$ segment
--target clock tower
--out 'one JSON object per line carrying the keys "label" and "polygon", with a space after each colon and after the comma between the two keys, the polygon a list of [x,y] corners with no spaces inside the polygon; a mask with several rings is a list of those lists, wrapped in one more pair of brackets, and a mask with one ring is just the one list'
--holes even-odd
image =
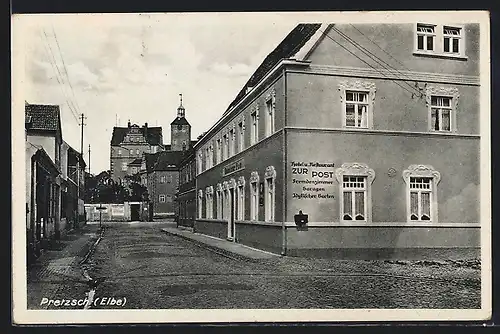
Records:
{"label": "clock tower", "polygon": [[180,104],[177,110],[177,116],[171,124],[171,151],[183,151],[189,149],[190,145],[191,137],[191,126],[185,117],[185,108],[183,107],[182,94],[178,94],[180,95]]}

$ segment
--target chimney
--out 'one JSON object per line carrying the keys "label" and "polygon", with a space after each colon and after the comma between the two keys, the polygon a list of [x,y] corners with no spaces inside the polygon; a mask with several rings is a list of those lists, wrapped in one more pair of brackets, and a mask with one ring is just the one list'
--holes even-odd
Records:
{"label": "chimney", "polygon": [[128,128],[132,127],[131,126],[131,123],[129,119],[128,121]]}
{"label": "chimney", "polygon": [[144,136],[146,141],[147,141],[148,131],[148,124],[147,121],[144,125]]}

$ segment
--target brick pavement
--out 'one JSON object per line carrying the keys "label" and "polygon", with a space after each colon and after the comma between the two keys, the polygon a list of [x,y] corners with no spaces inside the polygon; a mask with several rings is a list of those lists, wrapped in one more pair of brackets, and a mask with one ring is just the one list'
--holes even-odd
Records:
{"label": "brick pavement", "polygon": [[51,250],[47,250],[32,264],[27,269],[27,286],[28,308],[39,308],[40,301],[43,297],[56,296],[61,288],[68,283],[75,283],[72,285],[86,285],[86,280],[83,275],[81,263],[85,258],[92,246],[99,237],[99,229],[97,225],[85,225],[79,229],[71,231],[59,240],[56,246]]}

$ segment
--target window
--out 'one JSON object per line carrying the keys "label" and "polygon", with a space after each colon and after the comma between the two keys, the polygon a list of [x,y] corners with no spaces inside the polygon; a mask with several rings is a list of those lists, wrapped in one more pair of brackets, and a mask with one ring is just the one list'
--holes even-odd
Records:
{"label": "window", "polygon": [[245,218],[245,192],[244,194],[245,181],[244,177],[240,177],[238,180],[237,191],[237,220],[244,220]]}
{"label": "window", "polygon": [[243,122],[240,122],[238,125],[238,152],[242,152],[244,148],[244,127]]}
{"label": "window", "polygon": [[202,218],[203,212],[203,191],[200,189],[198,193],[198,218]]}
{"label": "window", "polygon": [[165,195],[161,194],[160,196],[159,194],[159,201],[160,203],[164,203],[166,202],[166,198]]}
{"label": "window", "polygon": [[346,94],[345,122],[345,126],[350,127],[354,127],[367,128],[367,120],[368,98],[368,93],[362,92],[347,91]]}
{"label": "window", "polygon": [[438,131],[450,131],[450,126],[451,104],[451,97],[431,96],[431,129]]}
{"label": "window", "polygon": [[366,220],[366,177],[362,176],[343,176],[343,203],[342,220]]}
{"label": "window", "polygon": [[160,176],[160,183],[162,183],[162,184],[166,182],[166,177],[167,176],[164,175]]}
{"label": "window", "polygon": [[136,154],[139,155],[140,155],[140,150],[138,149],[136,149]]}
{"label": "window", "polygon": [[275,91],[273,90],[266,98],[266,136],[269,136],[274,133],[275,129]]}
{"label": "window", "polygon": [[130,155],[134,155],[134,150],[132,149],[128,152],[130,152]]}
{"label": "window", "polygon": [[220,163],[222,160],[222,151],[221,140],[220,138],[216,140],[216,163]]}
{"label": "window", "polygon": [[217,186],[216,196],[217,206],[216,215],[217,219],[222,219],[223,217],[223,203],[222,186],[223,185],[219,184]]}
{"label": "window", "polygon": [[434,49],[435,31],[435,26],[431,25],[417,24],[417,48],[418,50],[427,51],[433,51]]}
{"label": "window", "polygon": [[343,112],[342,116],[343,118],[343,126],[351,128],[373,128],[373,106],[375,94],[375,84],[370,82],[360,81],[353,81],[349,82],[345,81],[340,83],[339,86],[340,95]]}
{"label": "window", "polygon": [[128,163],[126,162],[122,162],[122,171],[127,171],[128,169]]}
{"label": "window", "polygon": [[222,140],[222,161],[226,160],[228,157],[228,139],[226,134],[224,134]]}
{"label": "window", "polygon": [[234,129],[232,129],[229,131],[228,142],[229,142],[228,149],[228,157],[230,157],[234,155],[234,146],[235,142]]}
{"label": "window", "polygon": [[250,182],[250,201],[251,199],[250,208],[250,219],[256,221],[254,220],[258,220],[259,198],[259,177],[257,172],[253,172],[251,173]]}
{"label": "window", "polygon": [[258,140],[258,110],[256,107],[255,109],[251,114],[251,130],[250,143],[251,145],[255,144]]}
{"label": "window", "polygon": [[446,53],[454,53],[459,54],[460,52],[461,29],[459,28],[448,27],[444,26],[443,29],[443,40],[444,44],[443,47],[443,51]]}
{"label": "window", "polygon": [[118,155],[122,156],[120,155],[122,155],[122,150],[120,149],[118,149]]}
{"label": "window", "polygon": [[371,222],[371,185],[375,177],[375,172],[365,164],[361,163],[345,163],[335,171],[335,175],[340,185],[340,221],[354,221]]}
{"label": "window", "polygon": [[211,186],[206,188],[206,218],[212,219],[213,217],[213,187]]}
{"label": "window", "polygon": [[265,176],[265,220],[271,222],[275,221],[275,184],[276,172],[273,166],[266,167]]}
{"label": "window", "polygon": [[428,221],[437,222],[437,210],[436,187],[440,180],[440,173],[435,170],[431,165],[411,165],[408,169],[403,172],[403,177],[407,185],[407,221],[418,221],[423,222]]}
{"label": "window", "polygon": [[429,131],[435,131],[454,132],[457,130],[456,121],[457,114],[456,112],[459,95],[458,89],[453,87],[440,87],[428,86],[426,89],[426,100],[429,110]]}
{"label": "window", "polygon": [[202,157],[202,152],[201,149],[198,153],[198,157],[197,159],[198,167],[197,165],[198,170],[198,174],[199,174],[203,171],[202,168],[202,162],[203,164]]}

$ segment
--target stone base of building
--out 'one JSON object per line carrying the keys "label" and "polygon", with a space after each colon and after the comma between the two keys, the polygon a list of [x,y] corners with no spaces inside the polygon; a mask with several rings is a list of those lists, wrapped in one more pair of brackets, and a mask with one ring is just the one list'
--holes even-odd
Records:
{"label": "stone base of building", "polygon": [[[370,226],[361,226],[357,225],[349,226],[332,223],[332,225],[310,226],[306,229],[298,229],[290,224],[255,222],[240,221],[235,223],[235,242],[274,253],[289,256],[344,259],[371,260],[377,259],[426,260],[434,260],[475,259],[480,258],[480,227],[476,223],[462,226],[456,225],[444,225],[411,226],[403,224],[389,223],[385,226],[380,223]],[[196,219],[193,230],[197,233],[208,235],[222,239],[230,239],[227,222],[223,220],[209,219]]]}

